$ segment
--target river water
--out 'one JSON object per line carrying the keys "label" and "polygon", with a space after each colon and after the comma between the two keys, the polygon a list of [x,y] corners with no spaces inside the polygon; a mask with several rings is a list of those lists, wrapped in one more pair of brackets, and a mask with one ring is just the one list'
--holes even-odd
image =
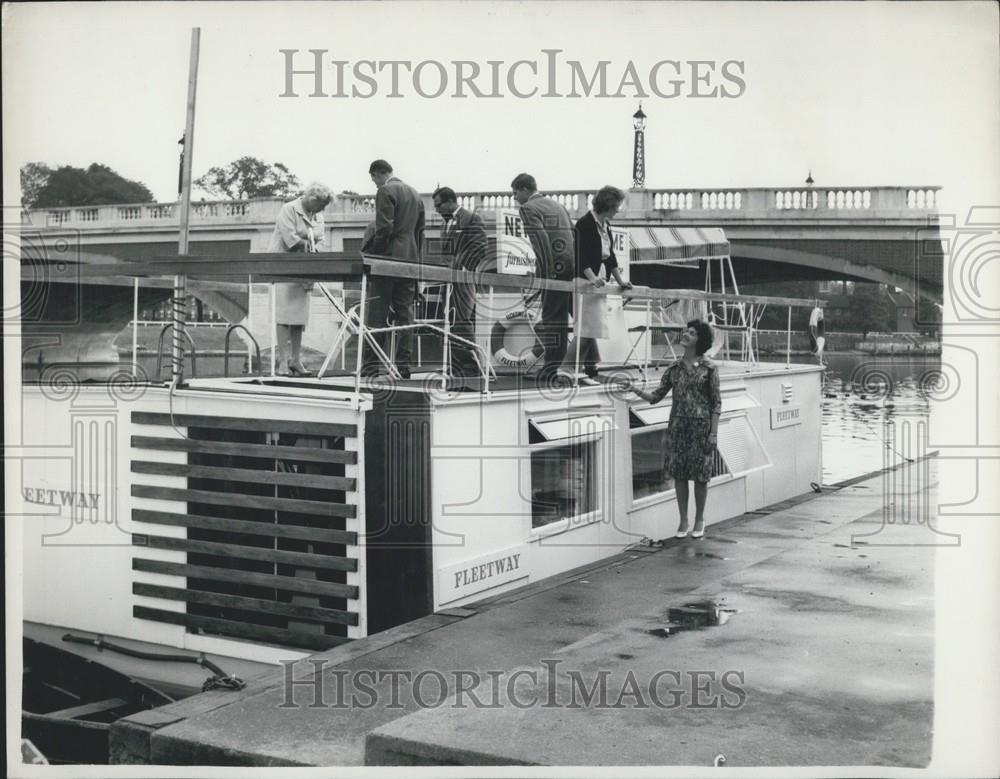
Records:
{"label": "river water", "polygon": [[[898,357],[851,354],[828,354],[822,405],[823,484],[831,484],[882,469],[885,465],[928,453],[917,449],[916,431],[922,423],[925,430],[928,424],[932,394],[939,377],[940,357]],[[907,439],[907,427],[912,437]]]}

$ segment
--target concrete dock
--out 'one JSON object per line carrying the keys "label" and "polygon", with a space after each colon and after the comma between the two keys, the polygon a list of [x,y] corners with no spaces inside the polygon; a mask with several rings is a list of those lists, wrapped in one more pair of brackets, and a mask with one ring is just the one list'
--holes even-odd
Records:
{"label": "concrete dock", "polygon": [[[883,525],[883,504],[893,498],[890,483],[877,476],[711,525],[704,540],[670,540],[661,547],[634,547],[602,563],[511,592],[468,608],[436,614],[256,677],[242,692],[213,691],[119,721],[112,729],[112,762],[195,765],[534,765],[927,766],[932,748],[934,619],[934,533],[923,523]],[[934,460],[926,497],[934,505]]]}

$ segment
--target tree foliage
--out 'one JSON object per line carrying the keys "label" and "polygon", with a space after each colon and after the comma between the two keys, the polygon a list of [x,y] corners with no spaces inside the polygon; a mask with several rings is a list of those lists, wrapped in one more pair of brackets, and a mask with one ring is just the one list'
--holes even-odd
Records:
{"label": "tree foliage", "polygon": [[22,169],[22,195],[26,204],[34,186],[34,196],[29,207],[44,208],[150,202],[154,200],[152,193],[144,184],[124,178],[109,167],[93,162],[86,170],[69,166],[62,166],[45,174],[47,167],[42,163],[31,163]]}
{"label": "tree foliage", "polygon": [[847,311],[852,327],[846,329],[861,331],[866,337],[869,332],[893,332],[895,328],[895,306],[877,283],[856,283],[854,294],[850,298],[850,305]]}
{"label": "tree foliage", "polygon": [[223,167],[213,167],[193,182],[196,186],[214,198],[238,200],[256,198],[290,198],[297,194],[301,188],[300,180],[282,163],[269,164],[257,158],[246,156],[238,159]]}
{"label": "tree foliage", "polygon": [[24,165],[20,171],[20,182],[22,202],[22,208],[33,208],[37,202],[39,194],[50,178],[53,171],[45,162],[31,162]]}

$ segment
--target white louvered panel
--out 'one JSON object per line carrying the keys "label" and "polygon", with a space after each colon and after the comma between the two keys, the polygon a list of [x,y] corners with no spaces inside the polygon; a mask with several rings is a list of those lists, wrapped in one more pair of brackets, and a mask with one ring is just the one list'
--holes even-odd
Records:
{"label": "white louvered panel", "polygon": [[771,461],[759,438],[745,414],[738,414],[733,416],[726,416],[720,420],[718,434],[718,447],[731,473],[736,476],[771,465]]}

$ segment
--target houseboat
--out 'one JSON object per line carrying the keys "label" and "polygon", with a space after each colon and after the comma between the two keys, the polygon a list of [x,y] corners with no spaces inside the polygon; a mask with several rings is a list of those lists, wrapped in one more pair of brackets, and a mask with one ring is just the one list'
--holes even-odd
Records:
{"label": "houseboat", "polygon": [[[714,357],[721,371],[722,411],[707,514],[708,525],[808,491],[821,475],[820,410],[822,368],[817,364],[760,363],[755,360],[753,325],[762,306],[814,306],[813,300],[740,296],[736,291],[660,289],[638,285],[629,292],[489,271],[458,280],[476,285],[482,312],[476,338],[484,369],[479,380],[458,382],[448,375],[448,320],[420,323],[421,337],[445,344],[443,364],[417,369],[411,379],[360,377],[360,348],[344,371],[330,358],[318,376],[294,379],[271,374],[257,357],[250,373],[212,378],[184,375],[183,343],[174,345],[172,381],[147,381],[119,369],[109,381],[77,381],[68,373],[22,386],[23,450],[17,490],[22,520],[24,632],[32,640],[62,642],[71,650],[124,670],[132,677],[176,694],[200,689],[206,673],[199,665],[142,659],[134,654],[181,653],[209,659],[234,677],[364,637],[428,614],[467,605],[616,555],[630,546],[671,536],[678,520],[673,485],[661,468],[670,399],[652,407],[621,387],[622,378],[655,386],[670,358],[670,341],[692,312],[715,317],[721,337]],[[344,308],[342,289],[381,276],[409,276],[447,291],[457,278],[447,269],[349,253],[286,256],[252,254],[222,259],[184,256],[115,266],[115,277],[170,283],[182,295],[186,282],[225,283],[313,280],[343,315],[344,339],[368,344],[363,307]],[[534,315],[523,302],[544,287],[606,297],[613,337],[603,344],[602,384],[542,386],[523,370]],[[628,251],[633,282],[641,280],[643,267],[684,263],[725,270],[728,248],[721,231],[642,230]],[[96,284],[107,269],[81,268],[81,274]],[[132,656],[107,649],[108,642],[134,650]],[[514,365],[493,359],[502,347]]]}

